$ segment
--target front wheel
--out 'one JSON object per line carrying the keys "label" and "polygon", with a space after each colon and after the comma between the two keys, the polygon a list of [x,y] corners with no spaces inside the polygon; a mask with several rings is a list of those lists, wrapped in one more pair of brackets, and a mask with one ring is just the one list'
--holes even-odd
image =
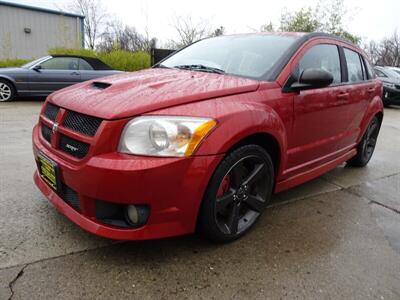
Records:
{"label": "front wheel", "polygon": [[366,130],[362,139],[357,147],[357,154],[346,163],[350,166],[359,167],[363,167],[367,165],[371,158],[375,149],[376,144],[380,128],[380,123],[379,119],[375,116],[371,121]]}
{"label": "front wheel", "polygon": [[268,203],[271,197],[274,180],[274,170],[272,161],[270,155],[261,147],[257,145],[247,145],[239,148],[228,154],[217,168],[210,181],[203,200],[199,218],[200,231],[208,238],[214,241],[221,242],[226,242],[234,240],[245,234],[254,225],[261,215]]}

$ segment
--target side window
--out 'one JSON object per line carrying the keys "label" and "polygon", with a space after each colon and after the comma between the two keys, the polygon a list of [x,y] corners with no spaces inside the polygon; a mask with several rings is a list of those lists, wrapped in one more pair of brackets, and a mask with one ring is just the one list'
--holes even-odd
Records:
{"label": "side window", "polygon": [[89,63],[83,59],[79,58],[79,70],[93,70],[93,69]]}
{"label": "side window", "polygon": [[369,62],[366,58],[363,58],[364,63],[367,71],[368,77],[368,79],[372,79],[375,78],[375,74],[374,71]]}
{"label": "side window", "polygon": [[375,72],[376,73],[378,77],[387,77],[384,73],[379,70],[376,69]]}
{"label": "side window", "polygon": [[363,81],[363,72],[359,54],[353,51],[346,48],[344,48],[344,52],[346,59],[347,63],[348,75],[348,81],[351,82],[358,82]]}
{"label": "side window", "polygon": [[298,76],[306,69],[311,68],[317,68],[322,69],[331,73],[334,79],[333,83],[341,83],[341,71],[339,54],[337,45],[323,44],[314,46],[306,52],[299,62],[298,66],[296,71]]}
{"label": "side window", "polygon": [[78,59],[73,57],[57,57],[47,60],[39,65],[43,68],[41,69],[56,70],[78,70]]}

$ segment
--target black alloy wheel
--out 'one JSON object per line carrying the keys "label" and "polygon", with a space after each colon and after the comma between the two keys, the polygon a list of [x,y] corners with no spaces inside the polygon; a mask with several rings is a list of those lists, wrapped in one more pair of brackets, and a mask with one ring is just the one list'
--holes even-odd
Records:
{"label": "black alloy wheel", "polygon": [[348,165],[358,167],[363,167],[368,164],[374,152],[381,125],[379,119],[375,116],[371,121],[366,130],[362,139],[357,147],[357,154],[347,162]]}
{"label": "black alloy wheel", "polygon": [[248,231],[253,226],[260,216],[269,202],[272,191],[274,180],[274,170],[272,161],[269,155],[262,147],[255,145],[248,145],[239,148],[227,155],[216,170],[209,184],[203,203],[200,218],[200,223],[201,229],[206,236],[212,240],[217,241],[229,241],[237,239]]}

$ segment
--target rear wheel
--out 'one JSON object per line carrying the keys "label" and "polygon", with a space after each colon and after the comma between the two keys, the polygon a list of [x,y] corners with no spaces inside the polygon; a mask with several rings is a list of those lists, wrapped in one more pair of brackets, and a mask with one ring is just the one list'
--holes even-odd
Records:
{"label": "rear wheel", "polygon": [[261,147],[257,145],[247,145],[239,148],[228,154],[217,168],[211,179],[204,198],[199,218],[199,223],[202,233],[209,239],[220,242],[225,242],[234,240],[247,233],[259,218],[270,200],[274,179],[274,170],[272,161],[269,154]]}
{"label": "rear wheel", "polygon": [[367,128],[362,139],[357,147],[357,155],[350,159],[347,163],[348,165],[356,167],[363,167],[368,164],[373,154],[376,144],[380,128],[380,123],[379,119],[375,116],[370,123]]}
{"label": "rear wheel", "polygon": [[5,80],[0,79],[0,102],[12,101],[15,96],[15,89],[13,85],[9,82]]}

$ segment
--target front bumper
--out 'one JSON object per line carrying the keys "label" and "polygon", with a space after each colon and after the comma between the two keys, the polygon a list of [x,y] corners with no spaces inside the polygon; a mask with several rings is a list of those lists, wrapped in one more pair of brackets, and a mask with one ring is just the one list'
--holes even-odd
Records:
{"label": "front bumper", "polygon": [[400,89],[391,88],[387,87],[384,87],[383,94],[384,92],[384,101],[388,104],[395,104],[400,105]]}
{"label": "front bumper", "polygon": [[[203,195],[212,173],[224,155],[196,156],[188,158],[163,158],[132,156],[113,152],[91,157],[83,162],[74,164],[61,158],[56,151],[45,145],[36,125],[33,132],[33,149],[36,158],[38,152],[41,152],[57,163],[60,170],[60,178],[63,183],[78,193],[81,207],[80,211],[76,210],[61,198],[59,194],[52,190],[36,171],[34,175],[34,181],[43,194],[51,201],[58,210],[79,226],[92,233],[105,237],[120,240],[138,240],[159,238],[192,233],[195,229],[199,209]],[[145,204],[150,206],[150,215],[146,224],[139,228],[122,228],[105,224],[96,219],[95,209],[97,200],[120,204]]]}

